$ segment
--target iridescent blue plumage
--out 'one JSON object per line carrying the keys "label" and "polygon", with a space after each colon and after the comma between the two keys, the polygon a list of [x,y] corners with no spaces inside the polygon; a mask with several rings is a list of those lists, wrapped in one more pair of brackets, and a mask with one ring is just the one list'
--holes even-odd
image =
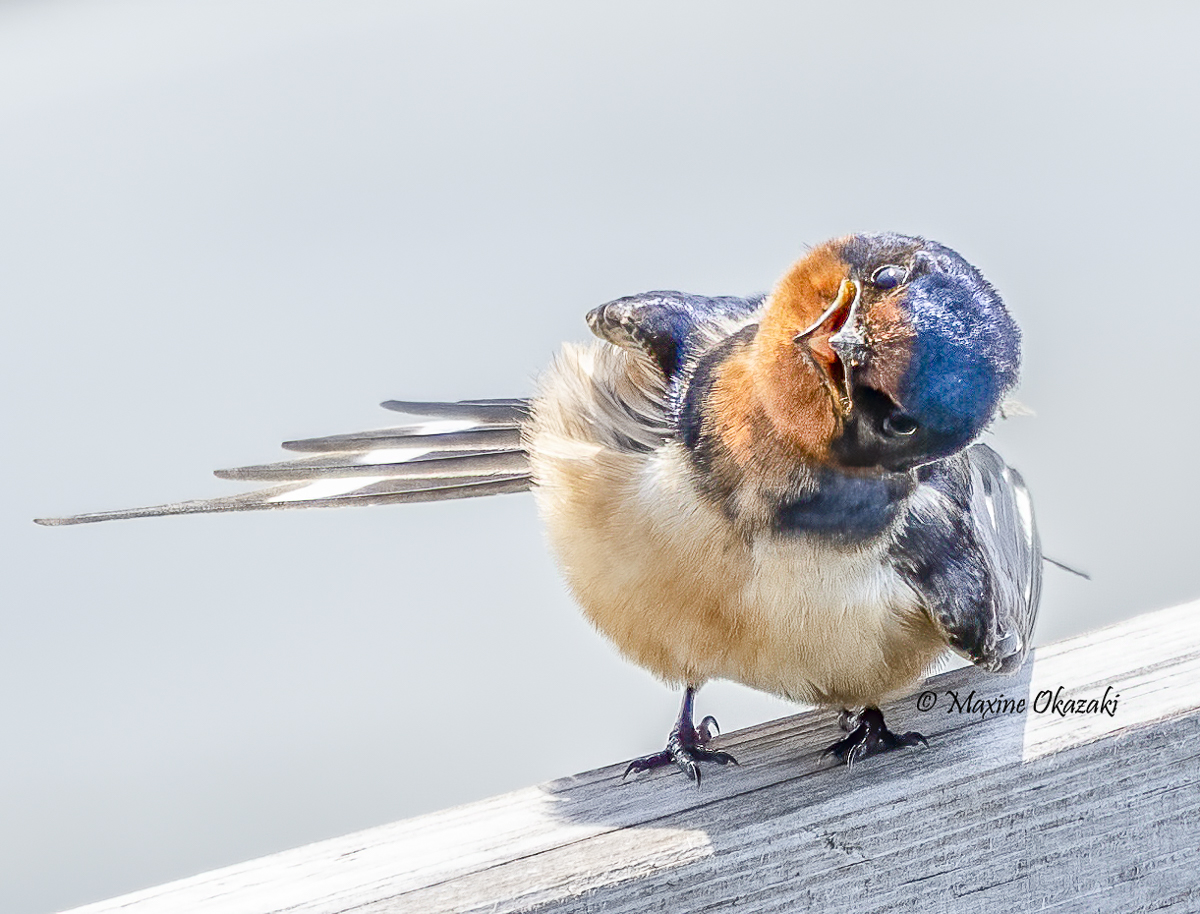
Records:
{"label": "iridescent blue plumage", "polygon": [[996,294],[975,269],[957,256],[936,258],[916,258],[912,277],[900,305],[914,332],[909,363],[896,392],[906,411],[940,436],[939,454],[957,451],[975,438],[992,419],[1003,395],[1016,382],[1019,365],[1020,332]]}

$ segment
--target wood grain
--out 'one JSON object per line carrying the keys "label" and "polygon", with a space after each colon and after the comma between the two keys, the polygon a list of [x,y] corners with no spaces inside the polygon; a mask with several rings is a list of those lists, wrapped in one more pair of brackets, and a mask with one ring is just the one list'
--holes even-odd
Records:
{"label": "wood grain", "polygon": [[[833,714],[805,713],[728,735],[717,742],[739,758],[740,768],[708,770],[700,791],[673,772],[659,771],[622,784],[623,764],[289,851],[78,909],[78,914],[147,914],[200,910],[211,914],[441,912],[850,911],[1200,911],[1200,604],[1187,604],[1039,649],[1021,672],[1012,677],[989,676],[968,667],[931,678],[922,689],[937,695],[934,710],[920,713],[916,694],[885,709],[891,727],[923,731],[931,746],[873,758],[846,771],[820,755],[839,734]],[[1115,713],[1062,714],[1032,709],[1061,686],[1061,699],[1116,697]],[[972,690],[976,699],[1026,699],[1025,712],[987,716],[960,710]]]}

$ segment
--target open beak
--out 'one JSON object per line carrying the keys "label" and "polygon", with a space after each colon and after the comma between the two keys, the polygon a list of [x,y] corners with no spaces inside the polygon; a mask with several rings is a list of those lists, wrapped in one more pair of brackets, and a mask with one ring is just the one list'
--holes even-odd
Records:
{"label": "open beak", "polygon": [[842,281],[833,304],[809,327],[794,338],[795,344],[804,346],[814,362],[822,371],[827,388],[839,413],[844,416],[850,413],[853,405],[850,394],[850,371],[861,362],[867,348],[865,341],[857,325],[857,311],[861,295],[861,288],[855,281],[847,279]]}

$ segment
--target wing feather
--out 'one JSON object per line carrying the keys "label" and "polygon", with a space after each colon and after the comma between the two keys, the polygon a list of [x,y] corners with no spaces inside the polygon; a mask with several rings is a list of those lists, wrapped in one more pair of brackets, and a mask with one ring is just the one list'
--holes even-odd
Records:
{"label": "wing feather", "polygon": [[1027,489],[1020,475],[987,446],[976,444],[956,456],[922,469],[921,483],[910,502],[910,509],[892,548],[893,561],[915,591],[921,595],[933,620],[943,630],[951,647],[984,669],[1006,672],[1018,669],[1030,649],[1040,596],[1042,573],[1041,547]]}
{"label": "wing feather", "polygon": [[761,308],[765,300],[765,294],[746,297],[708,297],[673,291],[654,291],[619,299],[594,308],[587,316],[587,323],[597,336],[619,347],[642,351],[651,356],[667,382],[674,380],[698,347],[702,348],[711,343],[714,328],[722,339],[738,325],[751,319]]}
{"label": "wing feather", "polygon": [[1030,648],[1040,601],[1043,566],[1041,547],[1028,490],[1021,475],[988,447],[979,446],[969,449],[971,514],[978,546],[991,572],[993,611],[995,630],[992,654],[1004,666],[1019,666]]}

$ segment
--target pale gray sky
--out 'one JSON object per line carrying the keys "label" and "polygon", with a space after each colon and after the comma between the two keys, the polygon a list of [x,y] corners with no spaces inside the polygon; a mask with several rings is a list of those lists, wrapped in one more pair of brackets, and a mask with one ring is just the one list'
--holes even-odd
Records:
{"label": "pale gray sky", "polygon": [[[1192,464],[1200,439],[1194,406],[1195,272],[1200,9],[1192,5],[1006,4],[983,11],[958,4],[449,3],[10,0],[0,5],[0,292],[6,324],[0,370],[6,396],[0,659],[0,910],[39,914],[659,749],[676,709],[676,696],[621,660],[577,615],[547,555],[529,497],[372,509],[175,518],[63,529],[36,528],[29,518],[237,491],[207,474],[214,468],[276,459],[278,441],[390,424],[378,400],[524,395],[561,340],[587,337],[582,315],[595,304],[646,288],[741,294],[767,288],[804,246],[851,230],[923,233],[962,251],[997,285],[1026,331],[1024,400],[1038,415],[1004,424],[993,440],[1033,487],[1047,552],[1093,571],[1091,585],[1049,569],[1039,636],[1043,642],[1200,595],[1193,531],[1200,504]],[[705,690],[699,707],[730,729],[789,712],[791,707],[730,685]]]}

